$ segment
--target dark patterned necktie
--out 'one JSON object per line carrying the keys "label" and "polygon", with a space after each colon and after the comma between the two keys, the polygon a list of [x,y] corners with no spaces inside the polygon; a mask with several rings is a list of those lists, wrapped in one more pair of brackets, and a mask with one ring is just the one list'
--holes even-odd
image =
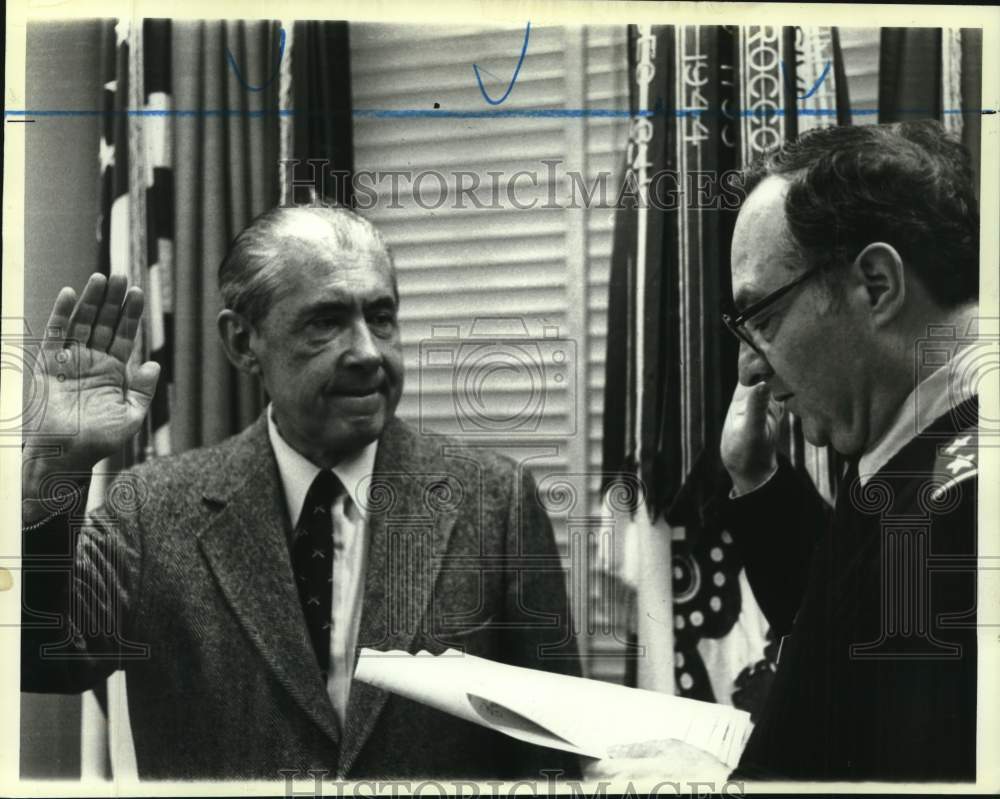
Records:
{"label": "dark patterned necktie", "polygon": [[293,546],[293,568],[307,626],[325,684],[329,669],[330,632],[333,580],[332,560],[334,552],[332,506],[337,497],[346,490],[343,485],[331,471],[323,470],[318,474],[308,492],[303,506]]}

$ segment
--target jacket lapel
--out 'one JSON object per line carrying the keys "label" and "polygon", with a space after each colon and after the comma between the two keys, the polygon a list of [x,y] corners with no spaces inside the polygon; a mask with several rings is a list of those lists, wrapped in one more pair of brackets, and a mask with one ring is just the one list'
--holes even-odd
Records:
{"label": "jacket lapel", "polygon": [[339,741],[338,721],[316,664],[293,578],[288,547],[287,516],[276,463],[267,437],[266,417],[262,417],[234,442],[231,455],[208,481],[203,493],[208,502],[223,506],[199,534],[199,544],[216,577],[224,596],[269,669],[301,708],[335,743]]}
{"label": "jacket lapel", "polygon": [[[428,445],[421,447],[417,434],[396,419],[387,426],[379,445],[370,492],[368,528],[369,539],[363,607],[358,637],[358,650],[367,647],[383,651],[396,650],[409,651],[422,628],[441,561],[457,516],[453,509],[435,507],[433,500],[428,501],[428,490],[436,479],[444,476],[443,461]],[[388,698],[387,692],[355,680],[352,684],[338,773],[346,775],[369,737]]]}

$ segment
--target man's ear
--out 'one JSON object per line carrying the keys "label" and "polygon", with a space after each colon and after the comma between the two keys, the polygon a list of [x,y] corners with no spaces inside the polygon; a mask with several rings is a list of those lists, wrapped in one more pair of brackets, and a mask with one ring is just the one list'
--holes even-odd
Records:
{"label": "man's ear", "polygon": [[888,322],[901,312],[906,299],[906,278],[902,258],[894,247],[881,241],[867,245],[857,257],[854,264],[868,309],[876,323]]}
{"label": "man's ear", "polygon": [[260,375],[260,366],[252,347],[253,328],[242,315],[229,309],[222,309],[217,318],[217,324],[222,344],[229,360],[237,369],[248,374]]}

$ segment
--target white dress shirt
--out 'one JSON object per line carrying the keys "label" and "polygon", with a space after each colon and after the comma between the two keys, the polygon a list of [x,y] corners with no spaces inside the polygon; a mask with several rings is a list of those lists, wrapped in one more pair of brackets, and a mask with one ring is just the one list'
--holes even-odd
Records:
{"label": "white dress shirt", "polygon": [[[345,721],[354,667],[354,654],[362,610],[367,552],[367,518],[364,501],[368,482],[374,469],[377,446],[377,440],[357,453],[341,461],[332,470],[348,490],[335,501],[332,510],[334,541],[332,572],[333,584],[330,648],[330,669],[327,681],[327,692],[343,727]],[[296,528],[308,490],[321,469],[289,445],[282,437],[273,418],[273,409],[269,405],[267,414],[269,439],[276,459],[292,530]]]}

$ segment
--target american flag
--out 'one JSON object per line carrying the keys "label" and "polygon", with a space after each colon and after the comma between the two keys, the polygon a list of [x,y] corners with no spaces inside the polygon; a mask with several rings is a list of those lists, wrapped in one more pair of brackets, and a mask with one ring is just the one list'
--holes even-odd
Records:
{"label": "american flag", "polygon": [[170,452],[170,402],[173,390],[173,322],[174,186],[169,112],[171,108],[171,22],[167,20],[147,20],[144,24],[144,109],[158,113],[144,118],[144,133],[147,260],[148,268],[145,285],[147,301],[146,315],[150,358],[161,365],[160,382],[150,410],[148,455],[162,455]]}
{"label": "american flag", "polygon": [[[161,363],[160,381],[141,441],[131,460],[139,460],[170,452],[170,403],[173,379],[173,268],[174,194],[169,112],[171,107],[170,82],[170,20],[145,20],[141,27],[141,39],[131,30],[128,19],[107,23],[103,32],[102,60],[104,124],[99,148],[100,172],[99,255],[98,271],[107,274],[126,274],[131,284],[142,287],[146,296],[143,357]],[[143,115],[129,114],[129,109],[142,108]]]}
{"label": "american flag", "polygon": [[[97,235],[99,247],[97,270],[105,275],[122,274],[145,291],[146,305],[141,342],[141,358],[156,360],[161,366],[159,384],[144,427],[131,451],[105,460],[94,469],[89,496],[91,510],[102,503],[110,477],[122,466],[170,452],[170,410],[173,391],[173,272],[174,192],[169,112],[171,107],[170,20],[146,20],[134,26],[126,19],[105,22],[102,32],[102,133],[99,145],[100,191]],[[116,776],[136,774],[135,754],[129,726],[123,672],[116,672],[106,683],[84,696],[81,744],[81,764],[83,777],[109,777],[113,769]]]}

